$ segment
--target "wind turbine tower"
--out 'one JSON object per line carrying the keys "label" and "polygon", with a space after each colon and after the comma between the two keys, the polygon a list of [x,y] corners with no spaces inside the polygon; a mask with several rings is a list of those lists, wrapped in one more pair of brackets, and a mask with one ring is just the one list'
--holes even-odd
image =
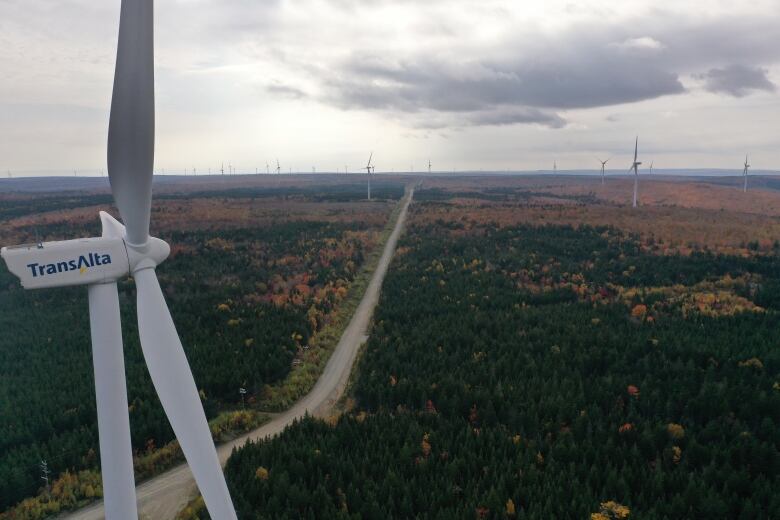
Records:
{"label": "wind turbine tower", "polygon": [[652,175],[653,167],[654,165],[654,161],[651,161],[651,163],[649,167],[649,174]]}
{"label": "wind turbine tower", "polygon": [[634,179],[633,202],[633,207],[636,208],[638,200],[638,166],[642,164],[642,163],[638,161],[638,135],[635,142],[635,152],[633,164],[629,170],[633,169],[635,175]]}
{"label": "wind turbine tower", "polygon": [[750,165],[748,161],[748,156],[746,155],[743,172],[744,183],[743,184],[743,192],[747,192],[747,187],[748,171],[750,167]]}
{"label": "wind turbine tower", "polygon": [[430,176],[432,169],[432,165],[430,160],[429,158],[428,167],[428,172]]}
{"label": "wind turbine tower", "polygon": [[598,159],[601,164],[601,182],[602,186],[604,185],[605,181],[605,167],[608,162],[612,158],[608,158],[608,159],[603,161],[599,159]]}
{"label": "wind turbine tower", "polygon": [[371,175],[374,168],[371,164],[371,161],[373,156],[373,152],[371,152],[367,165],[363,169],[367,170],[367,197],[370,202],[371,199]]}
{"label": "wind turbine tower", "polygon": [[279,161],[277,158],[277,162],[276,173],[279,174],[281,173],[281,170]]}
{"label": "wind turbine tower", "polygon": [[79,285],[87,287],[95,380],[97,417],[104,497],[105,517],[112,520],[138,519],[117,282],[131,277],[135,285],[139,339],[150,377],[212,518],[235,520],[236,516],[195,382],[155,270],[170,255],[170,245],[149,235],[151,213],[154,152],[154,95],[153,0],[122,0],[121,5],[116,64],[108,133],[107,165],[112,192],[124,225],[105,212],[100,212],[102,237],[1,248],[0,255],[25,289],[41,289]]}

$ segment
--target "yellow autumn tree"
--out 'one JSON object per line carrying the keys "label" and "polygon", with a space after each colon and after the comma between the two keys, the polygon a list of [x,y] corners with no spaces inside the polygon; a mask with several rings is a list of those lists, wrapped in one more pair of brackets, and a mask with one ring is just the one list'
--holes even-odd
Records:
{"label": "yellow autumn tree", "polygon": [[630,513],[630,509],[627,507],[614,501],[608,501],[600,504],[600,511],[596,513],[591,513],[591,520],[623,520],[629,518]]}
{"label": "yellow autumn tree", "polygon": [[669,435],[672,439],[677,440],[684,438],[685,434],[684,428],[680,424],[674,423],[669,423],[667,426],[667,431]]}
{"label": "yellow autumn tree", "polygon": [[267,481],[269,477],[269,472],[265,467],[261,466],[259,467],[258,467],[256,471],[255,476],[258,480]]}
{"label": "yellow autumn tree", "polygon": [[424,457],[426,458],[430,455],[431,449],[431,445],[429,441],[429,435],[427,432],[423,437],[422,441],[421,442],[421,449]]}
{"label": "yellow autumn tree", "polygon": [[673,446],[672,449],[672,460],[674,464],[678,464],[681,460],[682,450],[681,448],[677,446]]}
{"label": "yellow autumn tree", "polygon": [[512,499],[511,498],[507,500],[506,505],[506,515],[509,517],[514,517],[516,514],[516,510],[515,505]]}

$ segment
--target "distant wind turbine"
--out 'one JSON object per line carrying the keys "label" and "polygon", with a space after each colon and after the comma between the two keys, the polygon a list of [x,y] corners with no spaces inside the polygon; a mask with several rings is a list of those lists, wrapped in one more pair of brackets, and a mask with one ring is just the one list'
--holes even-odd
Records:
{"label": "distant wind turbine", "polygon": [[221,170],[220,168],[221,174],[222,175],[224,175],[224,163],[221,164]]}
{"label": "distant wind turbine", "polygon": [[277,166],[276,170],[277,174],[280,174],[281,172],[280,164],[278,158],[277,160]]}
{"label": "distant wind turbine", "polygon": [[634,160],[629,172],[633,169],[635,175],[633,197],[633,207],[635,208],[637,207],[638,191],[638,166],[643,164],[637,160],[638,154],[638,135],[635,143],[635,151]]}
{"label": "distant wind turbine", "polygon": [[432,165],[430,160],[429,158],[428,167],[428,171],[430,175],[431,171]]}
{"label": "distant wind turbine", "polygon": [[557,171],[557,164],[555,160],[554,162],[554,173],[558,172]]}
{"label": "distant wind turbine", "polygon": [[607,158],[609,159],[603,161],[600,159],[598,159],[601,164],[601,184],[604,185],[605,179],[605,166],[611,158]]}
{"label": "distant wind turbine", "polygon": [[367,197],[370,202],[371,199],[371,174],[374,168],[371,164],[371,161],[373,156],[373,152],[371,152],[369,159],[367,163],[366,167],[362,168],[367,171]]}
{"label": "distant wind turbine", "polygon": [[267,174],[270,174],[270,168],[268,162],[266,162],[266,166]]}
{"label": "distant wind turbine", "polygon": [[750,168],[750,164],[748,162],[748,156],[746,155],[743,172],[744,183],[743,186],[743,192],[745,192],[746,194],[747,188],[748,169]]}
{"label": "distant wind turbine", "polygon": [[654,162],[655,161],[651,161],[651,163],[649,167],[649,174],[652,175],[653,168]]}

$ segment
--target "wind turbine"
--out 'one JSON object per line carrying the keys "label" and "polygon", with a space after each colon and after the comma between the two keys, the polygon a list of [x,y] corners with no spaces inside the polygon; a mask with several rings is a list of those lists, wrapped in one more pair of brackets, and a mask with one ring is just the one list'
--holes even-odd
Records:
{"label": "wind turbine", "polygon": [[267,174],[270,174],[270,168],[268,162],[266,162],[266,166]]}
{"label": "wind turbine", "polygon": [[109,520],[138,519],[137,512],[117,282],[131,274],[136,286],[139,338],[150,376],[212,518],[234,520],[236,515],[220,466],[194,379],[154,269],[168,257],[171,249],[166,242],[149,236],[155,140],[153,34],[153,0],[122,0],[115,74],[108,135],[108,172],[114,199],[125,226],[106,213],[101,211],[102,237],[1,248],[0,255],[26,289],[87,285],[88,292],[105,514]]}
{"label": "wind turbine", "polygon": [[748,162],[748,156],[746,155],[743,172],[744,183],[743,186],[743,192],[745,192],[746,194],[747,188],[748,169],[750,168],[750,164]]}
{"label": "wind turbine", "polygon": [[603,161],[600,159],[598,159],[601,164],[601,183],[603,187],[605,180],[605,166],[611,158],[607,158],[609,159]]}
{"label": "wind turbine", "polygon": [[280,174],[281,170],[279,161],[277,158],[277,166],[276,170],[277,174]]}
{"label": "wind turbine", "polygon": [[635,208],[637,207],[638,189],[638,166],[643,163],[637,161],[638,151],[638,135],[635,143],[635,151],[634,160],[629,172],[633,169],[635,175],[633,197],[633,207]]}
{"label": "wind turbine", "polygon": [[558,162],[554,161],[554,173],[557,173],[557,163]]}
{"label": "wind turbine", "polygon": [[367,170],[367,197],[370,202],[371,199],[371,174],[374,167],[372,167],[371,162],[373,156],[373,152],[371,152],[367,165],[363,169]]}
{"label": "wind turbine", "polygon": [[654,162],[655,161],[651,161],[651,163],[649,167],[649,174],[652,175],[653,168]]}
{"label": "wind turbine", "polygon": [[432,166],[430,159],[429,160],[428,165],[428,169],[429,175],[431,174],[431,170]]}

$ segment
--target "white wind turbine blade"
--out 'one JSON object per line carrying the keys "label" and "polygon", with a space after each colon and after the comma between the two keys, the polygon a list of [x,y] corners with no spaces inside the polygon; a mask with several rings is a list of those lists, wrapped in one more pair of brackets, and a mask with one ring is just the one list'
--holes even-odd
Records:
{"label": "white wind turbine blade", "polygon": [[96,395],[96,402],[105,513],[107,519],[138,519],[135,490],[134,472],[130,431],[118,292],[116,283],[89,285],[88,295]]}
{"label": "white wind turbine blade", "polygon": [[370,167],[371,165],[371,161],[373,156],[373,152],[371,152],[367,165],[367,167]]}
{"label": "white wind turbine blade", "polygon": [[127,229],[127,239],[130,244],[143,245],[148,240],[154,153],[154,72],[153,49],[153,0],[122,0],[116,65],[108,135],[108,171],[114,197]]}
{"label": "white wind turbine blade", "polygon": [[211,518],[223,520],[236,520],[236,514],[224,478],[196,386],[183,349],[154,270],[145,269],[135,273],[137,292],[138,326],[143,352],[154,386],[207,506]]}
{"label": "white wind turbine blade", "polygon": [[637,161],[638,153],[638,136],[637,136],[635,144],[635,148],[634,163],[638,162]]}

